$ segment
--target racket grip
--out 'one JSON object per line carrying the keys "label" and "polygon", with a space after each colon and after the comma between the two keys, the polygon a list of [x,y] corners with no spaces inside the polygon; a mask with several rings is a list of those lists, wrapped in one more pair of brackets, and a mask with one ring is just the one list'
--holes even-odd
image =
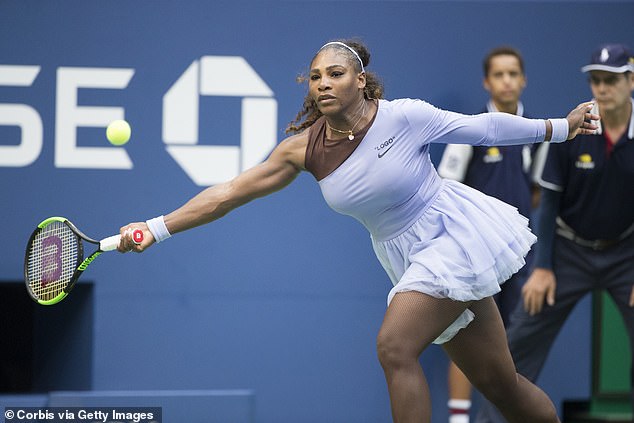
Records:
{"label": "racket grip", "polygon": [[114,235],[101,240],[99,246],[100,244],[99,249],[102,251],[111,251],[115,249],[116,249],[119,244],[121,237],[121,235]]}
{"label": "racket grip", "polygon": [[[117,248],[121,239],[121,235],[113,235],[115,236],[108,237],[100,241],[100,250],[105,252],[106,251],[111,251]],[[141,244],[144,238],[142,231],[137,229],[132,234],[132,239],[135,244]]]}

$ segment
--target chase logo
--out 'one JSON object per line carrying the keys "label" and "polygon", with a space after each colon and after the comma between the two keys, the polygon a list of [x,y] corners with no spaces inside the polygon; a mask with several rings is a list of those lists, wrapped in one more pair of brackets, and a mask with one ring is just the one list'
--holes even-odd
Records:
{"label": "chase logo", "polygon": [[[232,179],[244,170],[261,162],[276,145],[277,103],[271,90],[244,58],[237,56],[203,56],[192,63],[163,96],[162,138],[168,152],[196,184],[206,186]],[[79,145],[78,130],[83,127],[106,127],[111,121],[125,118],[125,109],[121,107],[100,107],[80,105],[80,92],[84,89],[126,89],[135,72],[132,68],[59,67],[56,72],[54,138],[54,164],[56,168],[100,169],[133,169],[133,162],[124,147]],[[0,102],[0,126],[19,127],[19,141],[0,139],[0,167],[25,167],[31,165],[40,157],[43,148],[45,123],[40,112],[30,105]],[[240,125],[235,131],[236,137],[232,145],[199,145],[198,133],[200,96],[229,96],[241,98]],[[30,88],[41,71],[41,66],[0,65],[0,86]]]}
{"label": "chase logo", "polygon": [[500,151],[497,147],[489,147],[483,159],[484,163],[495,163],[499,162],[503,160],[503,156]]}
{"label": "chase logo", "polygon": [[[226,56],[204,56],[198,60],[195,60],[163,96],[163,119],[162,136],[168,152],[197,185],[206,186],[229,180],[236,176],[244,170],[261,162],[276,145],[277,104],[272,91],[247,62],[242,57]],[[231,96],[242,97],[241,108],[240,146],[216,146],[198,145],[199,109],[199,98],[201,96]]]}
{"label": "chase logo", "polygon": [[587,154],[581,154],[575,164],[576,168],[581,169],[592,169],[595,167],[595,163],[594,163],[592,158],[589,154],[585,153]]}

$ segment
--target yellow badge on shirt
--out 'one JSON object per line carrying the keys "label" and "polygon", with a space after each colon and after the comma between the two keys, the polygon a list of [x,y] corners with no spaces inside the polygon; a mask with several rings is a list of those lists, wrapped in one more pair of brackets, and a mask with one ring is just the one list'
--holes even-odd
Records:
{"label": "yellow badge on shirt", "polygon": [[576,163],[576,167],[580,169],[592,169],[596,166],[590,154],[585,153],[580,155]]}
{"label": "yellow badge on shirt", "polygon": [[482,160],[486,163],[494,163],[502,161],[503,157],[503,156],[500,151],[497,147],[490,147],[489,149],[488,147],[486,154]]}

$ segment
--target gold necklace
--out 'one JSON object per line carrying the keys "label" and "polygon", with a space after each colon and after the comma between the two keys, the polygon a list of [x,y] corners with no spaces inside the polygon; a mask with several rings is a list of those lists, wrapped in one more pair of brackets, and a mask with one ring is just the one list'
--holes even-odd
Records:
{"label": "gold necklace", "polygon": [[351,129],[346,131],[340,130],[333,127],[326,120],[326,122],[328,126],[331,130],[341,134],[347,134],[348,140],[353,141],[355,137],[353,133],[356,127],[359,123],[362,118],[365,114],[365,108],[366,104],[365,99],[362,99],[362,104],[359,110],[363,109],[361,114]]}

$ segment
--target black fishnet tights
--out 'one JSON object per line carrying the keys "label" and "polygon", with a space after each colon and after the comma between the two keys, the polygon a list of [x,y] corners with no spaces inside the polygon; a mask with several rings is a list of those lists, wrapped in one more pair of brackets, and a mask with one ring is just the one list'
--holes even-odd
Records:
{"label": "black fishnet tights", "polygon": [[429,423],[431,419],[431,405],[428,385],[418,359],[423,350],[469,307],[476,315],[475,320],[443,346],[450,357],[461,369],[475,386],[497,406],[510,423],[554,423],[559,421],[552,403],[541,390],[517,374],[509,353],[503,326],[496,306],[491,298],[472,303],[466,303],[445,299],[439,299],[417,292],[404,292],[396,295],[389,306],[377,340],[378,357],[384,370],[389,392],[394,423]]}

